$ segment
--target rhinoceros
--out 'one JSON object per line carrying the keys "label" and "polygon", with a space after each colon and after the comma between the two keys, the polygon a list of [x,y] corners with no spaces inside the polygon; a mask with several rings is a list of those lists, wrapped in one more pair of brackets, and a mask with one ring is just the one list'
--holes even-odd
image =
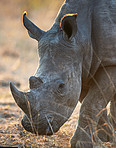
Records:
{"label": "rhinoceros", "polygon": [[89,148],[93,147],[93,142],[98,139],[107,142],[112,136],[113,132],[104,123],[108,124],[108,120],[106,108],[107,104],[111,101],[110,112],[111,120],[114,126],[116,125],[116,102],[115,104],[116,98],[116,0],[66,0],[61,9],[51,29],[46,32],[42,30],[29,20],[26,13],[23,14],[23,21],[24,25],[28,31],[30,37],[38,41],[38,50],[40,59],[39,66],[35,75],[30,77],[29,80],[30,88],[28,92],[21,92],[10,82],[10,88],[13,96],[18,106],[22,109],[25,114],[21,122],[25,130],[40,135],[51,135],[58,131],[61,126],[68,120],[76,106],[78,101],[82,103],[79,116],[78,125],[74,135],[71,140],[71,147],[84,147]]}

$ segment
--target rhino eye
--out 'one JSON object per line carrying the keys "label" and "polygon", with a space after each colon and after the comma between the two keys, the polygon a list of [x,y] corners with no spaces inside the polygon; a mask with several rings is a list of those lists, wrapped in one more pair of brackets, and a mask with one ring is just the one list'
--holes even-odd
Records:
{"label": "rhino eye", "polygon": [[65,86],[64,82],[61,82],[58,87],[58,92],[62,94],[64,92],[64,88]]}
{"label": "rhino eye", "polygon": [[59,89],[63,89],[65,84],[64,83],[60,83],[62,84],[59,84]]}

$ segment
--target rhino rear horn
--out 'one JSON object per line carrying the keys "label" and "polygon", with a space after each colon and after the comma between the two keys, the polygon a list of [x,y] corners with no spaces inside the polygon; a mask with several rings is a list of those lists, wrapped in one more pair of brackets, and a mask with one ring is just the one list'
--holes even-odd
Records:
{"label": "rhino rear horn", "polygon": [[27,13],[26,10],[23,14],[23,23],[25,27],[28,31],[29,36],[32,38],[37,40],[38,42],[40,40],[42,36],[45,32],[46,31],[43,31],[39,28],[26,17]]}
{"label": "rhino rear horn", "polygon": [[26,94],[27,93],[24,93],[18,90],[17,89],[13,84],[14,83],[10,82],[10,86],[11,92],[15,101],[20,108],[27,114],[28,114],[28,101],[29,103],[28,98]]}

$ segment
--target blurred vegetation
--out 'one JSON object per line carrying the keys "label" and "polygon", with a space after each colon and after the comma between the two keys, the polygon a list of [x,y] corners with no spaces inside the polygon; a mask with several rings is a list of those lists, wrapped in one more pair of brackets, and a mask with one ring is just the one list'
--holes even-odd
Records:
{"label": "blurred vegetation", "polygon": [[[24,27],[22,23],[22,15],[25,10],[29,13],[28,14],[29,19],[42,29],[44,30],[48,30],[52,25],[58,12],[58,11],[62,4],[64,0],[0,0],[0,80],[7,80],[11,81],[13,79],[19,81],[27,87],[28,85],[28,78],[35,73],[36,70],[38,66],[37,42],[28,37],[27,31]],[[20,74],[20,79],[19,77]]]}
{"label": "blurred vegetation", "polygon": [[59,4],[63,4],[61,3],[65,0],[23,0],[22,5],[27,7],[27,9],[37,9],[47,6],[52,5],[50,4],[56,5],[56,3]]}
{"label": "blurred vegetation", "polygon": [[[2,15],[6,14],[10,15],[12,12],[16,12],[14,14],[15,16],[20,9],[20,11],[29,10],[27,11],[35,10],[39,10],[43,9],[47,7],[47,8],[51,7],[49,8],[54,9],[57,11],[60,8],[61,4],[66,0],[0,0],[0,12],[3,12],[1,13],[0,13],[0,17],[2,17]],[[46,8],[45,11],[47,10]]]}

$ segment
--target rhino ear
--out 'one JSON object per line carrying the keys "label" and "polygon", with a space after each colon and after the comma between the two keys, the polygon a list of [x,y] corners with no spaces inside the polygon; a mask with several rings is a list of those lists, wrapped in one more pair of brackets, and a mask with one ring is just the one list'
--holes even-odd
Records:
{"label": "rhino ear", "polygon": [[75,36],[75,35],[77,31],[77,24],[76,20],[77,16],[77,13],[73,14],[67,14],[62,17],[60,22],[60,26],[63,31],[64,31],[67,36],[68,39],[70,39]]}
{"label": "rhino ear", "polygon": [[42,36],[45,32],[43,31],[34,24],[26,17],[27,13],[26,10],[23,14],[23,23],[25,27],[28,31],[29,36],[32,38],[37,40],[38,42],[40,40]]}

